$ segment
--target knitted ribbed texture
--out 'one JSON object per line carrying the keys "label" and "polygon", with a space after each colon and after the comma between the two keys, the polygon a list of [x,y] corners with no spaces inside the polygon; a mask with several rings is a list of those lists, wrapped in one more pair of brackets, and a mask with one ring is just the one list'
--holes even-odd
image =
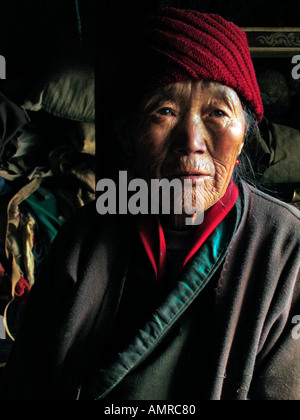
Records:
{"label": "knitted ribbed texture", "polygon": [[260,93],[250,53],[246,35],[239,27],[217,15],[202,13],[197,11],[172,8],[164,8],[158,12],[142,19],[138,27],[134,29],[135,42],[139,45],[138,50],[134,52],[135,44],[127,45],[131,51],[131,60],[136,61],[138,72],[134,67],[134,63],[130,61],[131,77],[135,77],[139,88],[153,88],[171,83],[192,79],[193,80],[204,79],[216,81],[232,88],[250,104],[257,117],[258,123],[263,117],[263,107]]}

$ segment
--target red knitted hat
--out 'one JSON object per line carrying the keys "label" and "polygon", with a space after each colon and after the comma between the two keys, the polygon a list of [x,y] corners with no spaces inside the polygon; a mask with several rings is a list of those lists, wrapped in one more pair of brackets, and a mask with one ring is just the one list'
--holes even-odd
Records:
{"label": "red knitted hat", "polygon": [[181,81],[204,79],[215,81],[232,88],[249,104],[260,122],[263,116],[263,107],[260,93],[250,53],[246,35],[239,27],[217,15],[202,13],[197,11],[172,8],[164,8],[158,12],[146,17],[139,21],[138,27],[134,28],[132,41],[127,44],[128,48],[120,72],[128,78],[120,77],[127,85],[134,82],[137,89],[143,90]]}

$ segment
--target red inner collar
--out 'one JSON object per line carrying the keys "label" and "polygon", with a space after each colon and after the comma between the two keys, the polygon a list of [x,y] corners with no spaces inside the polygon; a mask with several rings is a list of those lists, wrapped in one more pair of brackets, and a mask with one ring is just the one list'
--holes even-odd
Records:
{"label": "red inner collar", "polygon": [[[166,265],[166,247],[165,238],[162,226],[158,217],[151,215],[138,215],[137,219],[137,226],[140,237],[153,268],[157,279],[162,280],[164,276]],[[183,268],[213,231],[225,217],[233,207],[235,204],[239,194],[236,184],[232,182],[228,187],[224,196],[214,205],[206,211],[203,222],[199,227],[197,231],[197,236],[194,244],[188,253],[183,263]]]}

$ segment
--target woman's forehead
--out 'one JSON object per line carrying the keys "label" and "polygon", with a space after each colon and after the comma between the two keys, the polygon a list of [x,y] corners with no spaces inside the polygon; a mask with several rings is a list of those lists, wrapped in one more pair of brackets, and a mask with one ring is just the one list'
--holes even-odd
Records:
{"label": "woman's forehead", "polygon": [[217,82],[204,80],[198,80],[196,81],[188,81],[178,82],[158,88],[151,96],[147,102],[147,104],[156,103],[167,101],[177,102],[183,100],[187,100],[192,97],[201,98],[207,101],[212,101],[223,102],[226,104],[233,104],[238,101],[239,105],[240,103],[239,97],[233,89]]}

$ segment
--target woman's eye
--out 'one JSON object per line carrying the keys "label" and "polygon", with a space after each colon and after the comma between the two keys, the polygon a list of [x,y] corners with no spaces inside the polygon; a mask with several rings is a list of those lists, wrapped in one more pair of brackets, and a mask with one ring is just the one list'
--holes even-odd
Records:
{"label": "woman's eye", "polygon": [[175,114],[174,110],[173,110],[170,108],[165,107],[163,108],[162,108],[156,111],[157,114],[164,116],[174,116]]}
{"label": "woman's eye", "polygon": [[210,116],[216,117],[220,118],[226,116],[226,113],[220,109],[217,109],[213,111],[210,114]]}

